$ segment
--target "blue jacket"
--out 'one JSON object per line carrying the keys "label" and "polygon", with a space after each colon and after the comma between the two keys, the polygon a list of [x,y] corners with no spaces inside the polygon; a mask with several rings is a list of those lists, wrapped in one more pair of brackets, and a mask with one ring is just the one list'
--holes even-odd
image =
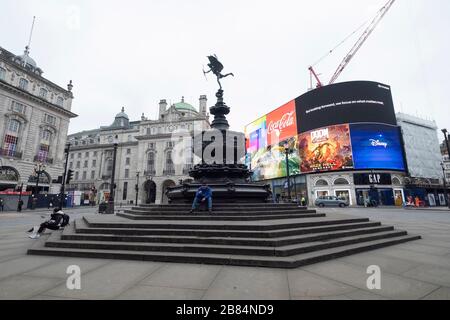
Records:
{"label": "blue jacket", "polygon": [[207,199],[212,197],[212,191],[210,187],[206,186],[202,186],[200,187],[199,187],[196,193],[196,197],[199,198],[205,198]]}

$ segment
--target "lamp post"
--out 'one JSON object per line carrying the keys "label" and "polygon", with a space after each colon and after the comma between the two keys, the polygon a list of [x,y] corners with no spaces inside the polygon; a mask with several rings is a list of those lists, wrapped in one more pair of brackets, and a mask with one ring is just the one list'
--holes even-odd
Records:
{"label": "lamp post", "polygon": [[139,176],[140,172],[138,171],[137,170],[136,175],[137,181],[135,189],[136,193],[136,206],[138,205],[138,201],[139,185]]}
{"label": "lamp post", "polygon": [[[445,142],[447,150],[447,154],[450,161],[450,147],[449,145],[448,132],[445,128],[441,130],[444,135]],[[450,203],[447,190],[446,184],[445,167],[443,162],[442,165],[444,177],[444,185],[446,201],[448,205],[449,209],[450,207]]]}
{"label": "lamp post", "polygon": [[37,179],[36,180],[35,192],[33,196],[32,209],[35,209],[37,201],[38,189],[40,176],[45,172],[45,165],[42,163],[40,162],[35,165],[34,170],[35,174]]}
{"label": "lamp post", "polygon": [[69,143],[67,143],[64,151],[66,154],[65,164],[64,169],[64,173],[63,173],[61,189],[60,196],[60,203],[59,207],[62,209],[65,202],[64,200],[65,194],[65,187],[67,170],[69,154],[69,152],[71,144]]}
{"label": "lamp post", "polygon": [[450,208],[450,205],[448,195],[446,180],[445,167],[445,166],[444,162],[439,163],[441,164],[443,174],[443,178],[444,194],[446,202],[449,208]]}
{"label": "lamp post", "polygon": [[110,195],[108,201],[108,205],[106,209],[106,213],[109,214],[114,214],[114,201],[115,181],[114,183],[115,172],[116,160],[118,144],[118,141],[117,134],[114,141],[113,149],[114,147],[113,158],[113,163],[111,179],[110,190]]}
{"label": "lamp post", "polygon": [[291,149],[290,149],[288,144],[286,142],[285,147],[285,154],[286,168],[287,180],[288,198],[289,203],[291,199],[291,190],[290,181],[289,164],[289,153],[291,153]]}

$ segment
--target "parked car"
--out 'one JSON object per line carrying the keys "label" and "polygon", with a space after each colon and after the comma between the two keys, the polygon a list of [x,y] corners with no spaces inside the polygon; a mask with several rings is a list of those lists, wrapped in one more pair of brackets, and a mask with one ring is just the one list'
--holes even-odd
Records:
{"label": "parked car", "polygon": [[347,200],[339,198],[335,196],[324,196],[317,198],[315,201],[315,205],[319,207],[331,206],[335,206],[344,207],[349,206],[349,204]]}

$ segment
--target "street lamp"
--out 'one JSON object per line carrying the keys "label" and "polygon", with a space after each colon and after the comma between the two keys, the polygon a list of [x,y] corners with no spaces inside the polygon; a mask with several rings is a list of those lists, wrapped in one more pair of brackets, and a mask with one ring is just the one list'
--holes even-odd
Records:
{"label": "street lamp", "polygon": [[445,129],[440,130],[443,132],[446,145],[447,150],[447,154],[450,158],[450,148],[449,143],[448,136],[447,132],[448,133],[447,129],[443,128]]}
{"label": "street lamp", "polygon": [[32,209],[35,209],[37,200],[38,190],[39,180],[41,175],[44,174],[46,166],[42,163],[40,162],[36,164],[35,163],[34,172],[37,179],[36,180],[35,192],[33,196]]}
{"label": "street lamp", "polygon": [[113,162],[111,179],[110,190],[110,195],[108,201],[108,205],[105,213],[110,214],[114,214],[114,203],[115,193],[114,195],[115,189],[115,184],[114,180],[115,174],[116,158],[117,154],[118,142],[118,136],[116,135],[114,139],[114,143],[113,146],[114,150],[113,155]]}
{"label": "street lamp", "polygon": [[291,199],[291,190],[290,181],[289,164],[289,155],[292,151],[289,147],[288,143],[286,143],[285,146],[285,155],[286,169],[287,179],[288,195],[288,199],[289,203]]}
{"label": "street lamp", "polygon": [[444,191],[445,199],[449,208],[450,208],[450,203],[448,195],[446,180],[445,167],[445,166],[444,162],[442,162],[440,163],[442,168],[443,174],[443,181]]}
{"label": "street lamp", "polygon": [[138,171],[137,170],[136,175],[137,181],[135,189],[136,193],[136,206],[138,205],[138,201],[139,185],[139,176],[140,172]]}
{"label": "street lamp", "polygon": [[66,154],[65,164],[64,169],[64,173],[63,173],[61,189],[60,196],[60,203],[59,207],[62,209],[65,202],[64,200],[65,194],[65,188],[67,169],[69,154],[69,152],[71,144],[69,143],[67,143],[64,151]]}

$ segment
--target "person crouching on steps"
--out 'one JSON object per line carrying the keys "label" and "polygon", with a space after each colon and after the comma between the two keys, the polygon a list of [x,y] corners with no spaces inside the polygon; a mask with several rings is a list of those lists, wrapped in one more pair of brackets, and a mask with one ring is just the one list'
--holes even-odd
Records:
{"label": "person crouching on steps", "polygon": [[58,230],[62,227],[63,227],[68,224],[68,219],[65,217],[69,217],[59,208],[55,208],[52,213],[49,220],[46,221],[42,223],[39,227],[34,227],[27,231],[32,233],[28,236],[32,239],[36,239],[40,237],[40,235],[45,229]]}
{"label": "person crouching on steps", "polygon": [[203,203],[207,202],[208,208],[209,213],[212,213],[212,191],[210,187],[205,183],[207,182],[202,182],[202,184],[198,189],[195,196],[190,213],[193,213],[197,208],[199,204],[199,202]]}

